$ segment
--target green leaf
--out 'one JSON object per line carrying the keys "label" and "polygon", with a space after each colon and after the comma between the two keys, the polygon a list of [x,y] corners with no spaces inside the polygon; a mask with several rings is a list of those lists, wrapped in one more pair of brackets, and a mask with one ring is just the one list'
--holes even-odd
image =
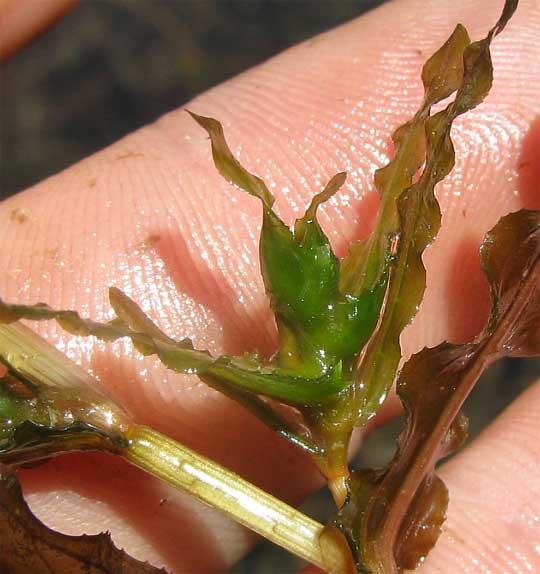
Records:
{"label": "green leaf", "polygon": [[274,202],[274,197],[268,189],[262,179],[250,173],[242,167],[233,155],[225,140],[221,124],[215,119],[198,115],[188,110],[188,112],[208,133],[211,139],[213,160],[220,174],[228,181],[232,183],[241,189],[260,199],[265,207],[271,209]]}
{"label": "green leaf", "polygon": [[138,561],[113,545],[109,534],[70,536],[53,531],[38,520],[31,512],[23,498],[20,486],[13,471],[0,464],[0,572],[7,574],[20,574],[50,572],[67,574],[166,574],[165,570],[155,568],[147,563]]}
{"label": "green leaf", "polygon": [[[270,386],[263,394],[298,407],[311,436],[322,456],[317,455],[317,460],[326,474],[346,465],[346,452],[351,426],[349,420],[345,421],[343,431],[337,414],[343,412],[341,405],[347,395],[345,391],[350,386],[357,359],[376,326],[386,287],[387,273],[383,273],[379,279],[359,293],[344,292],[340,287],[343,269],[317,219],[317,211],[320,205],[338,191],[345,181],[346,173],[336,174],[323,190],[314,197],[303,217],[297,220],[292,231],[272,210],[271,203],[261,191],[262,181],[256,177],[256,183],[246,184],[247,173],[233,157],[225,141],[222,128],[217,120],[194,116],[201,126],[206,129],[211,139],[214,159],[220,173],[246,191],[258,197],[263,202],[263,221],[260,243],[260,261],[264,283],[278,327],[279,347],[270,364],[264,368],[266,380],[271,379],[273,386],[282,381],[290,381],[286,388],[295,388],[296,400],[289,393],[270,394]],[[242,372],[237,372],[226,380],[237,387],[245,386]],[[216,386],[216,381],[225,382],[226,372],[220,372],[218,377],[202,378]],[[227,368],[239,367],[238,360],[231,358]],[[233,171],[242,174],[242,179],[231,177]],[[249,378],[254,380],[256,375],[252,373]],[[385,260],[385,271],[389,264]],[[340,461],[330,463],[328,459]]]}
{"label": "green leaf", "polygon": [[317,220],[317,208],[335,193],[345,183],[346,173],[340,173],[331,178],[325,189],[314,197],[304,216],[296,221],[293,231],[271,209],[273,201],[263,180],[246,171],[233,156],[226,143],[220,123],[213,119],[191,114],[210,136],[214,160],[219,171],[225,178],[263,202],[263,222],[260,244],[260,256],[263,279],[276,319],[279,335],[279,348],[274,361],[281,374],[317,380],[331,371],[350,374],[356,358],[375,327],[385,288],[378,283],[358,295],[341,292],[339,288],[341,265]]}
{"label": "green leaf", "polygon": [[375,173],[375,184],[381,196],[381,204],[375,229],[369,238],[352,246],[349,255],[343,262],[344,271],[341,278],[341,291],[347,293],[358,293],[370,288],[382,277],[385,272],[387,259],[392,252],[392,247],[400,234],[400,220],[396,201],[412,184],[415,175],[426,161],[426,124],[432,106],[455,92],[461,84],[463,73],[463,53],[470,41],[464,26],[458,25],[448,40],[424,65],[422,76],[425,94],[423,103],[413,119],[396,129],[392,137],[395,150],[394,156],[390,162]]}
{"label": "green leaf", "polygon": [[[298,376],[286,375],[269,365],[265,366],[249,358],[233,358],[225,356],[215,359],[208,352],[195,350],[188,339],[178,342],[162,335],[160,330],[148,319],[142,320],[143,311],[125,295],[121,295],[116,288],[113,292],[114,305],[118,308],[121,304],[123,317],[139,328],[149,328],[149,332],[139,332],[134,330],[120,318],[104,323],[84,319],[75,311],[55,310],[43,304],[33,306],[11,305],[0,300],[0,312],[11,321],[17,318],[29,318],[35,320],[56,320],[70,333],[85,336],[94,336],[105,341],[113,341],[120,338],[129,337],[139,349],[150,355],[156,354],[168,368],[180,373],[210,375],[216,381],[220,381],[227,385],[234,385],[246,391],[267,396],[291,404],[314,404],[322,402],[342,391],[348,383],[341,378],[338,370],[330,369],[317,379],[308,379]],[[0,346],[0,357],[3,352]]]}
{"label": "green leaf", "polygon": [[[492,83],[492,67],[489,46],[495,31],[500,30],[513,11],[505,10],[503,16],[485,39],[471,44],[463,26],[457,26],[450,38],[426,64],[422,75],[425,91],[425,101],[412,124],[423,128],[425,135],[425,165],[416,182],[396,196],[399,226],[394,247],[394,260],[391,268],[386,301],[378,327],[363,354],[363,359],[356,376],[356,386],[362,389],[355,398],[359,424],[364,424],[377,410],[391,388],[401,357],[399,340],[402,332],[415,315],[422,300],[425,287],[425,270],[422,260],[423,251],[433,241],[440,227],[441,213],[433,189],[453,168],[455,156],[449,131],[455,118],[476,106],[484,99]],[[455,93],[455,98],[442,110],[429,116],[431,105]]]}
{"label": "green leaf", "polygon": [[363,497],[359,505],[356,480],[350,481],[351,499],[334,520],[355,544],[359,565],[375,574],[398,571],[415,567],[435,543],[444,519],[447,500],[444,487],[433,475],[436,462],[460,446],[466,437],[467,425],[460,409],[483,371],[496,360],[509,356],[540,356],[539,322],[540,280],[540,212],[523,210],[504,217],[486,237],[481,249],[483,266],[492,288],[492,314],[484,333],[473,343],[458,345],[444,343],[432,349],[425,349],[413,356],[404,366],[398,379],[397,390],[407,412],[407,424],[400,437],[398,453],[386,469],[378,473],[367,489],[363,485]]}
{"label": "green leaf", "polygon": [[[492,75],[489,45],[493,36],[501,31],[518,3],[508,0],[500,19],[484,40],[472,44],[465,29],[459,24],[445,44],[426,62],[422,74],[425,97],[415,117],[394,131],[395,157],[375,174],[375,184],[381,196],[381,206],[375,230],[369,237],[351,246],[349,255],[340,262],[317,220],[317,209],[345,183],[345,173],[336,174],[313,201],[291,230],[272,209],[274,198],[262,179],[243,168],[228,147],[219,121],[189,112],[210,137],[213,159],[223,177],[262,202],[263,220],[260,244],[261,270],[279,333],[279,349],[268,362],[255,357],[212,357],[207,351],[195,350],[190,340],[174,341],[159,329],[136,304],[118,290],[111,289],[110,300],[118,318],[104,324],[83,319],[75,311],[57,311],[40,304],[29,307],[0,303],[0,321],[56,319],[70,333],[112,341],[127,336],[142,354],[158,356],[165,365],[176,372],[198,375],[203,381],[249,408],[279,433],[313,453],[327,477],[341,479],[347,474],[347,449],[352,428],[369,420],[382,404],[394,380],[401,356],[399,337],[418,309],[426,285],[422,254],[438,232],[441,214],[434,193],[435,185],[449,173],[455,161],[450,129],[455,118],[480,103],[491,87]],[[455,94],[455,99],[434,115],[432,107]],[[524,350],[536,342],[520,338]],[[4,403],[4,409],[12,411],[17,405]],[[293,407],[282,417],[284,406]]]}
{"label": "green leaf", "polygon": [[260,255],[263,280],[275,315],[280,337],[278,364],[306,376],[317,376],[336,361],[335,357],[327,357],[324,351],[324,342],[321,331],[336,302],[339,271],[339,261],[335,256],[327,239],[316,221],[315,214],[317,203],[313,203],[313,219],[308,214],[297,222],[294,233],[270,211],[265,209],[260,244]]}
{"label": "green leaf", "polygon": [[[318,447],[312,443],[309,436],[300,424],[295,425],[279,417],[270,404],[251,392],[233,384],[228,384],[220,377],[208,372],[207,373],[199,372],[199,376],[204,382],[250,410],[263,422],[277,433],[312,454],[320,454]],[[176,343],[161,331],[136,304],[119,289],[113,287],[108,290],[111,305],[120,319],[135,331],[145,333],[156,339],[173,345]],[[134,341],[135,346],[145,355],[153,354],[153,346]],[[181,343],[185,348],[193,349],[190,339],[184,339]]]}
{"label": "green leaf", "polygon": [[425,97],[428,102],[439,102],[446,98],[460,88],[462,82],[464,66],[463,61],[463,53],[470,43],[470,39],[467,31],[463,25],[458,24],[452,34],[442,47],[426,61],[423,67],[422,73],[422,77],[425,93]]}
{"label": "green leaf", "polygon": [[280,221],[270,214],[265,213],[260,245],[262,273],[275,315],[280,335],[280,342],[277,363],[280,367],[308,377],[317,376],[339,364],[344,365],[343,372],[348,372],[376,324],[379,306],[374,299],[382,299],[383,293],[378,285],[372,292],[364,293],[360,296],[344,295],[339,291],[340,262],[334,254],[327,238],[317,222],[316,213],[318,206],[336,192],[345,180],[345,174],[337,174],[320,194],[315,196],[305,215],[295,223],[294,234]]}
{"label": "green leaf", "polygon": [[[423,251],[436,235],[440,224],[440,212],[432,189],[450,170],[453,164],[453,150],[449,136],[451,121],[441,122],[441,115],[430,116],[432,106],[458,90],[463,80],[463,55],[470,43],[466,30],[459,24],[448,40],[425,64],[422,76],[425,94],[421,107],[412,119],[397,129],[392,136],[395,152],[393,159],[375,174],[375,184],[381,196],[381,205],[375,230],[369,237],[351,246],[349,254],[342,263],[339,288],[341,293],[357,296],[367,302],[376,320],[369,325],[369,337],[363,340],[361,359],[353,374],[355,382],[341,397],[333,409],[325,412],[323,426],[341,428],[342,454],[336,458],[345,464],[347,447],[343,437],[350,435],[353,426],[362,425],[373,416],[385,399],[394,380],[401,355],[399,338],[402,331],[415,315],[425,287],[425,272],[421,259]],[[416,184],[412,182],[423,164],[424,168]]]}

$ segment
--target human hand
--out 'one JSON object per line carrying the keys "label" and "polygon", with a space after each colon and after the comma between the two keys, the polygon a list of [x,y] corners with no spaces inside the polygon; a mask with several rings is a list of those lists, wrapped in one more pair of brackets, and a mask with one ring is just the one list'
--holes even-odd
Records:
{"label": "human hand", "polygon": [[0,0],[0,61],[8,58],[21,49],[34,37],[42,32],[63,16],[76,4],[78,0]]}
{"label": "human hand", "polygon": [[[213,169],[206,139],[183,111],[178,111],[59,175],[3,203],[0,216],[7,222],[0,231],[9,251],[1,254],[2,292],[6,299],[24,302],[46,301],[58,308],[76,308],[98,319],[107,314],[106,291],[109,284],[119,286],[147,308],[169,334],[191,336],[198,346],[217,352],[271,351],[275,336],[257,268],[258,204],[225,184]],[[426,22],[424,3],[403,2],[385,7],[343,27],[304,44],[193,101],[191,110],[221,118],[233,148],[242,147],[242,163],[272,184],[280,213],[290,222],[331,174],[349,169],[348,187],[323,209],[322,221],[341,255],[350,239],[368,234],[377,203],[371,183],[373,169],[382,164],[390,131],[411,113],[421,99],[420,66],[460,20],[476,38],[495,20],[499,7],[487,3],[484,11],[462,1],[433,8],[433,21]],[[506,212],[539,205],[533,184],[538,164],[529,164],[538,152],[538,76],[534,67],[540,51],[533,41],[540,24],[539,2],[523,2],[507,31],[494,45],[495,85],[483,107],[458,122],[453,134],[459,161],[451,178],[437,189],[445,219],[438,240],[425,256],[429,285],[421,312],[402,340],[405,354],[446,339],[468,339],[481,326],[487,311],[487,291],[478,268],[476,252],[482,236]],[[176,571],[205,572],[222,568],[238,558],[252,539],[243,530],[118,461],[99,455],[70,455],[21,475],[35,513],[57,529],[81,532],[111,530],[117,543],[133,554]],[[125,344],[108,348],[86,341],[75,343],[49,325],[50,336],[74,358],[91,367],[114,397],[141,421],[173,436],[293,503],[319,483],[306,459],[275,437],[239,407],[191,379],[167,373],[152,360],[132,359]],[[446,531],[424,568],[444,572],[485,567],[502,573],[510,559],[523,569],[539,563],[538,455],[534,413],[540,406],[540,390],[534,387],[472,446],[441,470],[452,494]]]}

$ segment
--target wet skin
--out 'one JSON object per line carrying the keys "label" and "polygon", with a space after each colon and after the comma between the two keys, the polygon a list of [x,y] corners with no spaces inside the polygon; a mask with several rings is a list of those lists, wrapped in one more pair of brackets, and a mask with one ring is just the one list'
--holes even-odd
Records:
{"label": "wet skin", "polygon": [[[142,304],[169,335],[192,337],[197,346],[219,354],[257,350],[270,355],[275,343],[275,331],[259,275],[257,249],[260,209],[258,202],[227,185],[213,168],[207,137],[184,111],[177,110],[112,146],[0,205],[0,244],[10,247],[0,251],[0,291],[6,300],[28,303],[43,301],[101,319],[107,316],[106,287],[116,285]],[[350,171],[346,186],[321,212],[321,222],[341,256],[349,242],[370,232],[377,204],[371,175],[387,159],[390,132],[415,110],[421,99],[420,66],[461,20],[475,39],[481,37],[498,16],[499,3],[457,0],[452,2],[402,0],[387,5],[355,21],[302,44],[190,102],[189,109],[222,120],[231,145],[247,168],[264,178],[277,199],[277,210],[288,223],[301,213],[311,197],[336,171]],[[493,45],[495,80],[491,94],[480,108],[457,121],[453,134],[458,159],[453,174],[437,190],[443,214],[443,226],[436,242],[425,255],[429,284],[421,311],[402,339],[405,355],[445,339],[462,342],[475,334],[486,318],[488,292],[478,266],[477,249],[483,236],[503,214],[524,207],[540,209],[540,71],[540,1],[523,1],[504,34]],[[25,491],[35,513],[53,527],[69,533],[111,531],[115,541],[133,555],[178,572],[222,572],[248,549],[254,538],[243,529],[118,460],[102,455],[70,455],[21,473]],[[440,471],[452,492],[447,525],[439,543],[420,570],[427,573],[534,571],[540,568],[540,426],[540,386],[535,384],[468,448]],[[93,371],[114,398],[126,406],[138,422],[148,424],[215,459],[294,504],[321,483],[311,463],[238,406],[191,378],[166,372],[154,359],[140,359],[124,342],[109,346],[68,337],[52,325],[39,328],[68,355]]]}

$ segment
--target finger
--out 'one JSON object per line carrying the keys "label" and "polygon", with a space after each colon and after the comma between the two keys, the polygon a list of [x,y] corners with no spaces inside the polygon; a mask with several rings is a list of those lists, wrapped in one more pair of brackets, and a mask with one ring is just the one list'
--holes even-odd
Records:
{"label": "finger", "polygon": [[42,32],[61,18],[76,4],[77,0],[0,0],[0,60],[5,60],[22,48],[37,35]]}
{"label": "finger", "polygon": [[540,429],[537,422],[540,412],[540,383],[536,383],[520,397],[466,450],[443,467],[441,474],[450,490],[449,516],[437,546],[420,571],[428,573],[487,572],[498,574],[511,571],[517,574],[540,571],[540,453]]}
{"label": "finger", "polygon": [[[186,114],[179,110],[87,160],[2,204],[1,242],[12,247],[0,254],[4,298],[24,302],[46,301],[57,307],[75,308],[98,319],[107,315],[106,288],[116,284],[141,304],[174,337],[190,336],[198,347],[217,353],[237,353],[257,349],[269,355],[275,343],[275,331],[258,271],[257,240],[261,209],[251,197],[241,195],[220,179],[212,165],[207,140]],[[322,210],[322,223],[341,255],[349,241],[370,232],[377,200],[371,183],[373,172],[385,160],[390,132],[412,112],[421,100],[419,76],[423,60],[443,42],[459,19],[467,25],[473,37],[480,37],[496,19],[499,6],[462,1],[438,3],[429,11],[424,2],[392,3],[358,20],[297,47],[193,101],[189,107],[199,113],[213,115],[224,122],[231,144],[247,168],[263,177],[277,197],[277,209],[290,222],[333,173],[347,168],[350,173],[346,189]],[[503,214],[539,200],[537,196],[524,192],[519,175],[520,158],[539,108],[537,94],[540,78],[532,72],[540,50],[533,40],[540,24],[539,2],[524,2],[494,49],[495,84],[486,104],[457,123],[454,136],[458,160],[453,176],[437,189],[445,219],[439,238],[425,258],[428,274],[426,300],[414,325],[402,338],[406,354],[445,338],[460,339],[472,334],[485,317],[485,289],[473,254],[484,232]],[[182,571],[217,570],[240,555],[248,545],[245,532],[125,465],[98,456],[60,459],[26,474],[26,490],[37,513],[53,526],[70,531],[98,531],[109,525],[115,539],[135,556]],[[67,338],[53,326],[45,331],[64,351],[92,369],[115,398],[131,411],[139,422],[149,424],[230,467],[283,498],[296,502],[316,484],[316,474],[304,457],[274,436],[242,409],[191,378],[169,374],[152,359],[132,358],[129,344],[104,345]]]}

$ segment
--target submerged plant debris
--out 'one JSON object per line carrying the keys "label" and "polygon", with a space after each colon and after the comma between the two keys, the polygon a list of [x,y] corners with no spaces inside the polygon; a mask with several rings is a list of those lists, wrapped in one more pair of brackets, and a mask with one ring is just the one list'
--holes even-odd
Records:
{"label": "submerged plant debris", "polygon": [[[397,376],[397,390],[408,415],[395,457],[385,469],[349,472],[347,458],[352,429],[365,424],[377,413],[395,381],[401,359],[399,337],[420,306],[427,281],[421,255],[437,234],[442,216],[433,190],[454,166],[454,150],[450,136],[453,121],[482,102],[492,86],[491,41],[501,32],[517,7],[517,0],[506,0],[501,17],[485,39],[472,43],[465,28],[459,24],[444,45],[425,63],[422,73],[424,100],[414,117],[394,132],[395,157],[374,175],[381,202],[375,230],[369,237],[351,245],[347,257],[338,260],[317,219],[317,210],[345,183],[346,173],[335,174],[290,229],[273,209],[274,198],[264,181],[241,166],[227,145],[220,122],[189,112],[210,137],[214,163],[223,177],[261,202],[264,215],[259,248],[262,275],[278,330],[278,349],[268,361],[256,355],[212,357],[208,351],[195,349],[190,339],[172,340],[134,302],[114,286],[108,296],[117,317],[105,324],[81,318],[75,311],[54,310],[43,304],[28,306],[0,302],[0,323],[15,324],[19,319],[56,320],[70,333],[111,341],[128,336],[143,355],[156,355],[165,366],[179,373],[197,374],[202,381],[245,406],[283,437],[309,452],[327,479],[339,509],[329,524],[347,535],[359,573],[392,574],[416,567],[437,541],[444,521],[449,492],[434,471],[437,462],[464,443],[468,425],[460,408],[485,367],[503,356],[531,356],[540,354],[540,212],[523,211],[505,216],[486,238],[481,249],[482,266],[491,286],[492,310],[488,325],[475,342],[463,345],[442,344],[414,355]],[[0,356],[8,371],[0,382],[0,462],[16,464],[73,447],[113,450],[121,443],[123,414],[98,395],[80,398],[76,406],[68,388],[53,389],[28,376],[2,339],[11,336],[0,324]],[[93,400],[117,414],[117,432],[89,414],[88,406]]]}
{"label": "submerged plant debris", "polygon": [[345,531],[356,552],[361,572],[385,573],[414,568],[427,554],[439,536],[448,500],[447,488],[434,473],[435,464],[462,444],[467,435],[467,420],[461,411],[463,403],[486,368],[503,357],[531,357],[540,355],[540,212],[523,210],[505,216],[487,235],[481,247],[482,266],[491,286],[491,316],[482,334],[472,343],[462,345],[445,343],[418,352],[405,364],[398,377],[397,391],[407,411],[407,423],[400,437],[398,451],[386,469],[375,471],[360,471],[352,475],[351,495],[332,523]]}
{"label": "submerged plant debris", "polygon": [[167,574],[165,570],[156,568],[146,563],[134,559],[121,550],[115,547],[108,534],[72,536],[61,534],[48,528],[35,518],[24,500],[15,472],[0,463],[0,572],[7,574],[52,572],[62,574]]}

